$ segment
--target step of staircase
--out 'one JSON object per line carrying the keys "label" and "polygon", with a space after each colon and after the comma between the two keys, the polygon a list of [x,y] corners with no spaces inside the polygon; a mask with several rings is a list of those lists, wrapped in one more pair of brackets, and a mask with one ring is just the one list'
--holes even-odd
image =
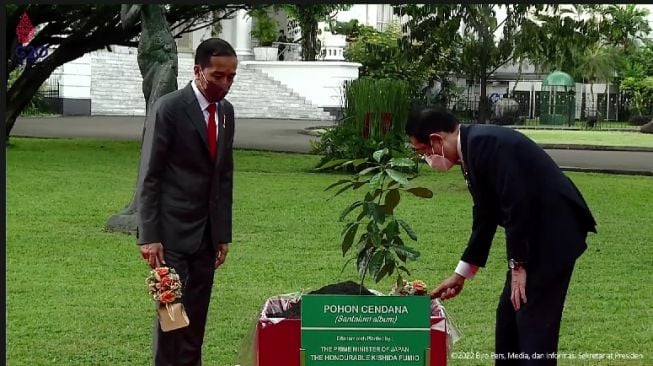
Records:
{"label": "step of staircase", "polygon": [[[233,103],[236,118],[281,119],[334,120],[330,114],[286,86],[259,70],[247,66],[239,65],[236,79],[226,99]],[[132,53],[99,51],[91,54],[91,115],[118,115],[145,116],[145,103],[142,91],[142,79],[136,58],[136,49]],[[187,53],[179,53],[178,58],[178,88],[184,88],[193,77],[193,67],[194,61],[192,55]]]}
{"label": "step of staircase", "polygon": [[236,79],[227,97],[233,105],[238,118],[268,118],[291,119],[332,120],[332,115],[321,108],[314,105],[304,97],[295,92],[287,86],[256,69],[246,66],[239,66]]}

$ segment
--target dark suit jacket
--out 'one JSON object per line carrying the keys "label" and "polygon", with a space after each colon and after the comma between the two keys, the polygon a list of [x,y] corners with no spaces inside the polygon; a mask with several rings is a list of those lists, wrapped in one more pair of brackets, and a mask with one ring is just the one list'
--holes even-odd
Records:
{"label": "dark suit jacket", "polygon": [[585,239],[588,231],[595,231],[596,223],[583,197],[571,180],[567,177],[545,151],[521,133],[509,128],[487,125],[461,125],[460,137],[463,160],[468,173],[469,189],[474,201],[472,234],[461,260],[479,266],[485,266],[497,225],[504,226],[506,235],[507,258],[527,262],[531,265],[552,273],[573,263],[586,248]]}
{"label": "dark suit jacket", "polygon": [[138,244],[161,242],[165,249],[185,253],[193,253],[200,245],[207,225],[210,225],[211,242],[215,248],[218,243],[230,243],[232,239],[232,207],[234,112],[231,104],[225,100],[220,102],[218,108],[218,137],[216,159],[212,161],[208,146],[206,123],[198,101],[189,82],[185,88],[170,93],[157,100],[150,114],[144,137],[142,161],[142,180],[137,191]]}

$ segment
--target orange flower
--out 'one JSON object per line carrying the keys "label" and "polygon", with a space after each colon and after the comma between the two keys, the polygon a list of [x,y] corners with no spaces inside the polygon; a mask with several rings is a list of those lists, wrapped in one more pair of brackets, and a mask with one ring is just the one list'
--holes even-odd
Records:
{"label": "orange flower", "polygon": [[169,268],[167,267],[159,267],[154,269],[159,276],[161,278],[165,276],[169,273]]}
{"label": "orange flower", "polygon": [[172,281],[169,275],[164,277],[162,277],[160,283],[159,282],[160,288],[160,289],[165,290],[170,290],[171,288]]}
{"label": "orange flower", "polygon": [[426,285],[423,281],[419,280],[414,280],[416,281],[413,281],[412,285],[415,291],[415,294],[418,295],[424,294],[426,291]]}
{"label": "orange flower", "polygon": [[159,299],[160,302],[165,304],[174,302],[176,299],[176,295],[171,291],[165,291],[160,294]]}

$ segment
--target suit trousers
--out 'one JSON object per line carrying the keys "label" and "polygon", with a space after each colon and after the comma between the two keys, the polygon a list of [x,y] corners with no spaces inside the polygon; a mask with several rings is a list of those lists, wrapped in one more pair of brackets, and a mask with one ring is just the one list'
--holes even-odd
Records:
{"label": "suit trousers", "polygon": [[495,365],[500,366],[517,365],[524,366],[528,365],[547,366],[557,365],[556,357],[561,319],[567,292],[574,266],[573,263],[552,276],[539,277],[536,270],[530,275],[527,267],[527,276],[526,293],[527,303],[522,303],[519,311],[515,311],[510,299],[511,291],[511,270],[507,272],[505,285],[498,304],[496,316],[495,345],[497,357]]}
{"label": "suit trousers", "polygon": [[167,266],[174,268],[179,275],[182,283],[182,301],[189,319],[189,326],[168,332],[162,332],[158,320],[155,319],[153,342],[153,357],[155,366],[200,366],[203,340],[214,275],[216,252],[210,241],[210,230],[208,225],[199,249],[192,254],[175,252],[168,250],[164,251],[164,257]]}

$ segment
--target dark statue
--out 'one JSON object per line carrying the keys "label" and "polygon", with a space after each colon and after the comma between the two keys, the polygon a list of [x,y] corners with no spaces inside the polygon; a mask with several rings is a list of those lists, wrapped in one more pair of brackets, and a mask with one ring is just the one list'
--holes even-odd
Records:
{"label": "dark statue", "polygon": [[[140,17],[142,31],[139,39],[137,61],[143,79],[142,88],[146,104],[146,118],[143,129],[143,137],[154,119],[149,113],[157,99],[162,96],[178,89],[177,79],[178,71],[178,60],[176,44],[164,14],[163,5],[159,4],[145,5],[133,4],[135,5],[121,5],[121,21],[124,29],[128,29],[136,25]],[[136,233],[136,192],[141,183],[143,168],[149,160],[149,146],[142,145],[136,185],[130,204],[121,212],[112,216],[107,223],[107,230],[128,233]]]}

